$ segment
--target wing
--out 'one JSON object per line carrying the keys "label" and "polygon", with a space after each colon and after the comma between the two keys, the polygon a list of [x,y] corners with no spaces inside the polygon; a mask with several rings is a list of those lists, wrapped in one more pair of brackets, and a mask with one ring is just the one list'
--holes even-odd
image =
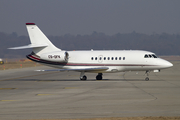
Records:
{"label": "wing", "polygon": [[74,71],[83,72],[81,71],[86,72],[100,71],[104,71],[110,68],[106,67],[98,67],[96,68],[86,68],[72,69],[58,69],[44,70],[34,70],[37,71]]}

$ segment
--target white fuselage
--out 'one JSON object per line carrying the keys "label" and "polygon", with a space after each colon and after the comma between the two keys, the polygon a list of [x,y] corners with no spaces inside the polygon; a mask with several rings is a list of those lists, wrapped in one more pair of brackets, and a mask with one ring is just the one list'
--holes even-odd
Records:
{"label": "white fuselage", "polygon": [[[47,61],[51,61],[50,63],[46,62],[43,62],[43,64],[62,69],[74,69],[102,67],[106,67],[110,68],[105,71],[90,71],[93,72],[113,72],[132,71],[143,71],[154,70],[158,70],[170,67],[173,65],[169,62],[160,58],[156,58],[152,56],[152,55],[156,55],[154,53],[146,51],[134,50],[113,50],[109,51],[105,50],[101,51],[96,51],[90,50],[92,51],[67,51],[69,55],[67,62],[65,63],[62,61],[61,63],[61,59],[64,59],[64,56],[63,56],[66,51],[59,51],[55,52],[47,53],[44,55],[40,56],[41,59]],[[153,57],[149,57],[145,58],[145,55],[150,55]],[[53,56],[51,57],[48,56]]]}

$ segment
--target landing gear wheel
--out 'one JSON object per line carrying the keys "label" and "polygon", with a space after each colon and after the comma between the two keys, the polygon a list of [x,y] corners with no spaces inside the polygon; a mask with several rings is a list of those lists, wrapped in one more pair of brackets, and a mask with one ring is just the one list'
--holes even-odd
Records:
{"label": "landing gear wheel", "polygon": [[102,80],[102,73],[98,73],[97,77],[96,75],[96,80]]}
{"label": "landing gear wheel", "polygon": [[87,80],[87,77],[85,75],[81,77],[80,80]]}
{"label": "landing gear wheel", "polygon": [[96,76],[96,80],[102,80],[102,76],[98,75]]}
{"label": "landing gear wheel", "polygon": [[149,78],[147,77],[146,76],[145,81],[149,81]]}

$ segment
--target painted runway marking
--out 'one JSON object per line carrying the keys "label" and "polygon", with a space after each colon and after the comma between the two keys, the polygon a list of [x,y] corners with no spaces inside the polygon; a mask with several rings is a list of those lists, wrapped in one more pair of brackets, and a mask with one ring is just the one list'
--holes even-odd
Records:
{"label": "painted runway marking", "polygon": [[0,100],[0,101],[5,102],[16,101],[18,100]]}
{"label": "painted runway marking", "polygon": [[10,90],[17,89],[19,88],[0,88],[0,90]]}
{"label": "painted runway marking", "polygon": [[53,94],[36,94],[36,96],[44,96],[51,95],[55,95]]}
{"label": "painted runway marking", "polygon": [[66,87],[63,89],[78,89],[78,87]]}

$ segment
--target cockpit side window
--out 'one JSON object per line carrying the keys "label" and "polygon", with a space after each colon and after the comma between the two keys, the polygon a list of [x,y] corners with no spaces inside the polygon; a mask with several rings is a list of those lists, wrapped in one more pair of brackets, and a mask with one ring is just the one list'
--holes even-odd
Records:
{"label": "cockpit side window", "polygon": [[145,54],[144,58],[148,58],[148,56],[149,55]]}

